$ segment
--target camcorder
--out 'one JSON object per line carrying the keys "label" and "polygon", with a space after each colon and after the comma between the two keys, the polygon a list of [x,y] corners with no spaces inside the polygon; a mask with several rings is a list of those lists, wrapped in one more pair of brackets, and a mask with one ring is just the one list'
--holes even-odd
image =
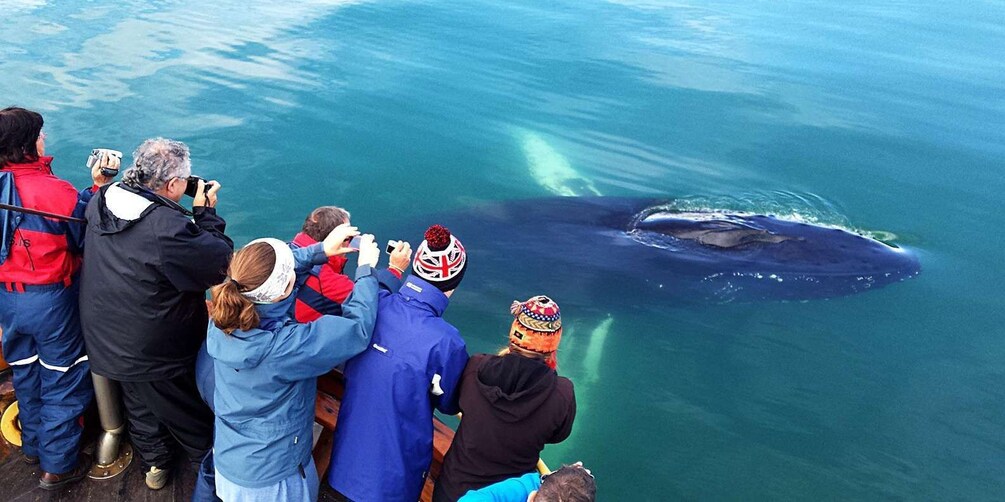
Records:
{"label": "camcorder", "polygon": [[[108,157],[114,157],[121,162],[122,152],[116,150],[101,148],[92,149],[91,153],[87,160],[86,165],[89,170],[96,164]],[[115,177],[120,170],[106,167],[100,169],[101,176]]]}
{"label": "camcorder", "polygon": [[[191,176],[187,178],[187,183],[186,188],[184,194],[190,197],[194,198],[197,194],[199,181],[204,181],[203,178],[196,176]],[[206,182],[204,190],[204,195],[211,187],[216,184],[211,182]]]}

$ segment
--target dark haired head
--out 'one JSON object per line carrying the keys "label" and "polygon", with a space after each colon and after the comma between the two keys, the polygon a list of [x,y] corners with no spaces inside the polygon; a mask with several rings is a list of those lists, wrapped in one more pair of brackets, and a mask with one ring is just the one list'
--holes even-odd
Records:
{"label": "dark haired head", "polygon": [[561,468],[542,478],[541,486],[534,498],[535,502],[595,502],[596,485],[593,475],[579,463],[575,465],[565,465]]}
{"label": "dark haired head", "polygon": [[23,163],[38,160],[38,153],[36,144],[43,125],[43,117],[36,112],[17,107],[8,107],[0,111],[0,167],[9,164]]}
{"label": "dark haired head", "polygon": [[315,209],[305,220],[301,231],[309,236],[316,241],[323,241],[333,229],[338,226],[349,221],[350,215],[347,211],[339,207],[333,206],[324,206]]}

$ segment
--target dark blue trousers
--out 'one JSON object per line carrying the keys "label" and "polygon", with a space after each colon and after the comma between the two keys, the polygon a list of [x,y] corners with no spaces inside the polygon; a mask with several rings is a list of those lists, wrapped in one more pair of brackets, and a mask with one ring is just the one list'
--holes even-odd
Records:
{"label": "dark blue trousers", "polygon": [[19,418],[22,430],[22,450],[26,455],[39,456],[42,470],[52,473],[64,473],[73,469],[77,462],[82,431],[80,417],[93,399],[93,389],[78,316],[78,289],[76,284],[66,287],[60,284],[48,286],[28,286],[25,292],[8,291],[0,285],[0,327],[3,331],[2,344],[4,357],[13,370],[13,383],[19,406]]}

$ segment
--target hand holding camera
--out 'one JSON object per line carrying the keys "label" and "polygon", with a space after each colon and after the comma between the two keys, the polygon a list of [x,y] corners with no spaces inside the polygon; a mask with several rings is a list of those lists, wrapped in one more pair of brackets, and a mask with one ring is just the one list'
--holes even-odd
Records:
{"label": "hand holding camera", "polygon": [[359,247],[359,254],[357,260],[357,266],[368,265],[372,267],[376,267],[380,256],[380,250],[374,239],[373,234],[364,234],[360,236]]}
{"label": "hand holding camera", "polygon": [[100,148],[93,149],[87,160],[86,165],[91,171],[92,179],[95,185],[102,186],[111,182],[118,173],[121,163],[122,152],[116,150]]}
{"label": "hand holding camera", "polygon": [[206,181],[201,178],[194,176],[188,178],[185,194],[193,197],[193,207],[215,207],[218,199],[217,193],[221,187],[220,183],[216,181]]}
{"label": "hand holding camera", "polygon": [[345,254],[356,251],[359,248],[352,248],[350,240],[359,235],[358,228],[347,223],[344,223],[334,228],[323,241],[323,245],[325,253],[329,257],[337,255]]}
{"label": "hand holding camera", "polygon": [[390,256],[389,261],[389,266],[397,270],[402,273],[406,270],[410,263],[412,252],[410,245],[407,241],[389,241],[386,250]]}

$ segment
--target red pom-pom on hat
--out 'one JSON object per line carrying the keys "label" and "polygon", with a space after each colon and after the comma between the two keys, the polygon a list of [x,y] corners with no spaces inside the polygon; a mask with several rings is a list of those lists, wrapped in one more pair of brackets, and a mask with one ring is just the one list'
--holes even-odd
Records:
{"label": "red pom-pom on hat", "polygon": [[449,247],[451,234],[447,228],[437,224],[429,227],[424,234],[424,239],[426,240],[428,247],[431,251],[441,251]]}

